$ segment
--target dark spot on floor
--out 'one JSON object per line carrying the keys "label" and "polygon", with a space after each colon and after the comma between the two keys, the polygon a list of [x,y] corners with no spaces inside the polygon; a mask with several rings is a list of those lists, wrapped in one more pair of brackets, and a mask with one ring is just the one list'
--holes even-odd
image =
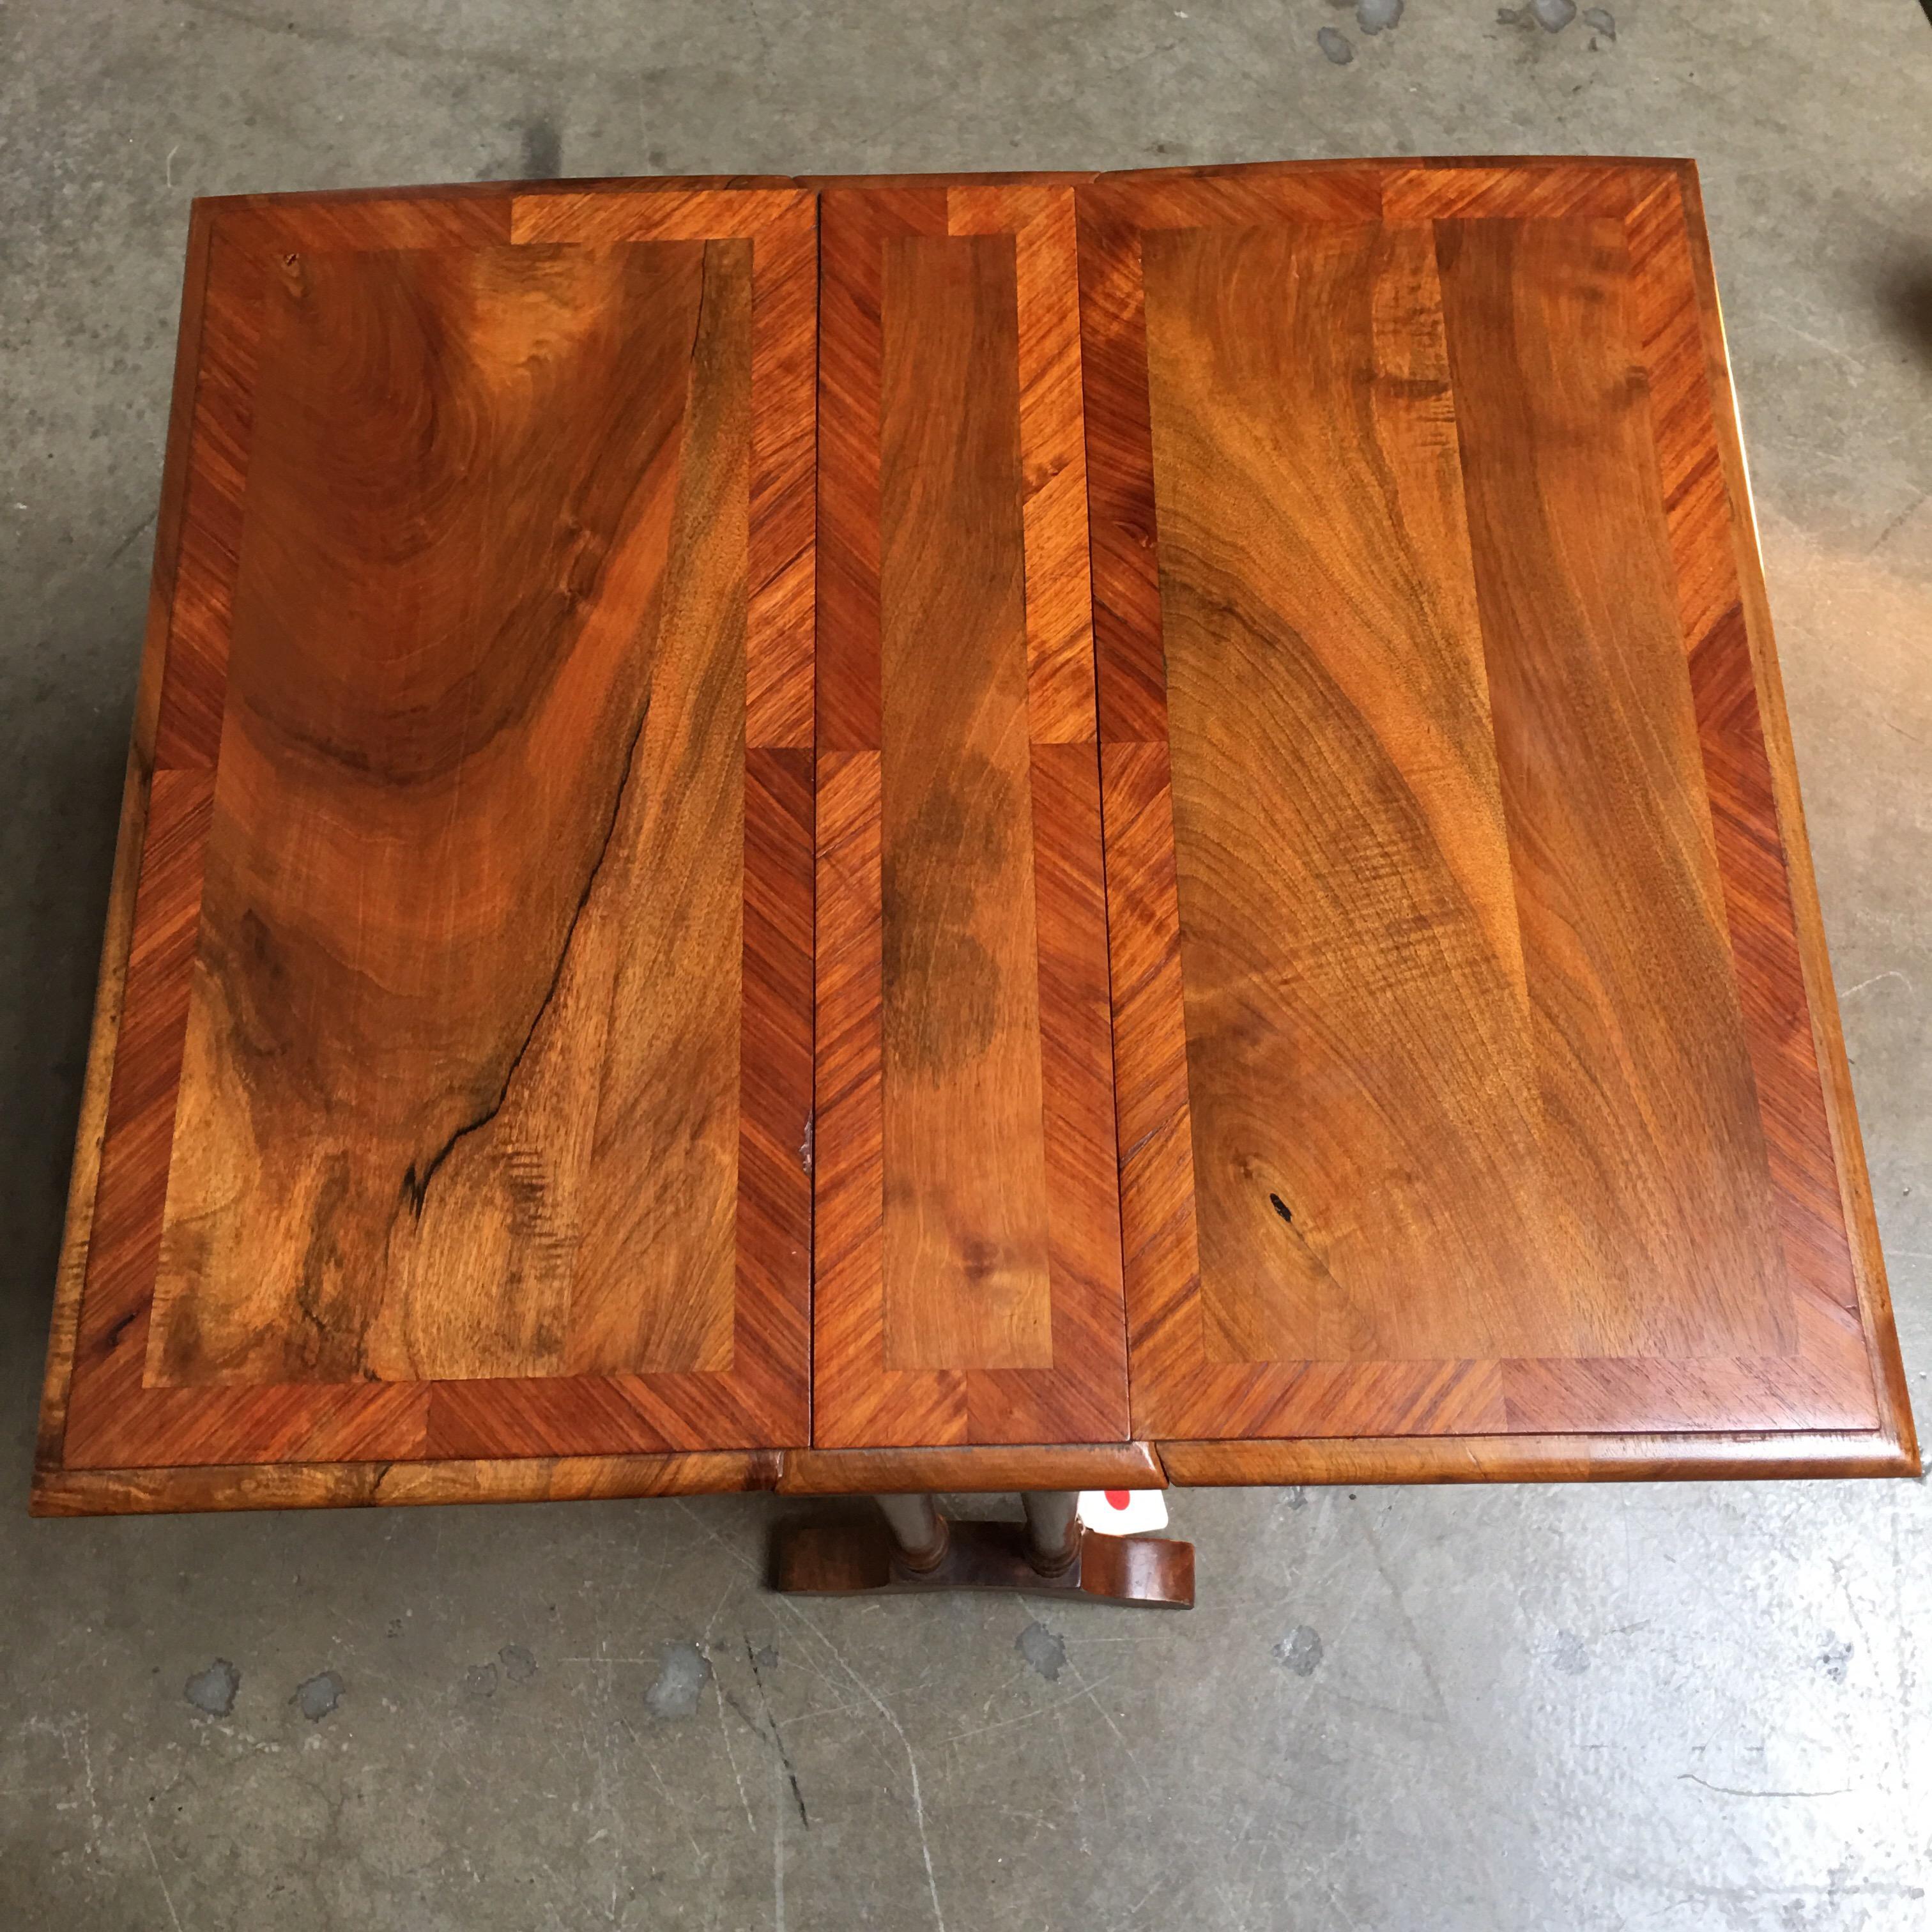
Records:
{"label": "dark spot on floor", "polygon": [[1346,36],[1331,27],[1324,26],[1318,31],[1316,37],[1321,51],[1331,63],[1338,65],[1348,64],[1354,58],[1352,46]]}
{"label": "dark spot on floor", "polygon": [[1306,1488],[1297,1486],[1288,1489],[1285,1492],[1284,1500],[1289,1509],[1299,1510],[1306,1507],[1308,1500]]}
{"label": "dark spot on floor", "polygon": [[1042,1622],[1035,1620],[1022,1630],[1016,1641],[1016,1647],[1034,1672],[1050,1682],[1057,1680],[1066,1659],[1064,1640]]}
{"label": "dark spot on floor", "polygon": [[1506,7],[1498,9],[1498,22],[1506,25],[1535,23],[1552,34],[1560,32],[1575,18],[1577,10],[1574,0],[1528,0],[1521,7]]}
{"label": "dark spot on floor", "polygon": [[520,153],[519,178],[527,180],[546,180],[556,178],[562,170],[562,142],[560,130],[554,117],[545,113],[530,116],[520,128]]}
{"label": "dark spot on floor", "polygon": [[470,1666],[466,1671],[464,1680],[464,1691],[471,1698],[480,1700],[494,1696],[499,1686],[499,1674],[496,1664],[488,1663]]}
{"label": "dark spot on floor", "polygon": [[1324,1648],[1319,1634],[1310,1626],[1298,1626],[1275,1645],[1274,1652],[1276,1660],[1297,1676],[1310,1678],[1322,1663]]}
{"label": "dark spot on floor", "polygon": [[300,1683],[292,1700],[304,1718],[317,1723],[331,1714],[338,1706],[346,1688],[333,1671],[324,1671]]}
{"label": "dark spot on floor", "polygon": [[[1608,9],[1602,7],[1590,7],[1583,10],[1582,19],[1594,34],[1613,42],[1617,38],[1615,18]],[[1593,48],[1599,44],[1594,38],[1592,43]]]}
{"label": "dark spot on floor", "polygon": [[231,1714],[241,1682],[241,1673],[232,1661],[218,1658],[205,1670],[188,1678],[184,1688],[184,1697],[196,1709],[211,1716],[224,1717]]}
{"label": "dark spot on floor", "polygon": [[538,1665],[532,1652],[523,1645],[511,1644],[500,1650],[499,1657],[505,1676],[512,1684],[526,1682],[537,1674]]}
{"label": "dark spot on floor", "polygon": [[653,1716],[663,1719],[685,1719],[695,1713],[704,1684],[712,1676],[711,1665],[698,1643],[682,1640],[665,1646],[658,1676],[644,1696],[646,1707]]}
{"label": "dark spot on floor", "polygon": [[1882,284],[1878,296],[1892,334],[1903,337],[1922,362],[1932,367],[1932,258],[1894,272]]}
{"label": "dark spot on floor", "polygon": [[768,1645],[760,1648],[754,1654],[754,1662],[760,1671],[768,1671],[776,1668],[779,1661],[779,1654],[774,1646]]}
{"label": "dark spot on floor", "polygon": [[1358,0],[1355,11],[1358,26],[1364,34],[1372,36],[1397,26],[1402,16],[1404,0]]}
{"label": "dark spot on floor", "polygon": [[1815,1660],[1818,1666],[1833,1682],[1841,1684],[1846,1681],[1854,1647],[1850,1642],[1840,1639],[1835,1632],[1827,1630]]}
{"label": "dark spot on floor", "polygon": [[1562,1630],[1558,1631],[1549,1654],[1552,1666],[1562,1674],[1580,1677],[1589,1670],[1590,1661],[1587,1648],[1581,1637],[1573,1630]]}

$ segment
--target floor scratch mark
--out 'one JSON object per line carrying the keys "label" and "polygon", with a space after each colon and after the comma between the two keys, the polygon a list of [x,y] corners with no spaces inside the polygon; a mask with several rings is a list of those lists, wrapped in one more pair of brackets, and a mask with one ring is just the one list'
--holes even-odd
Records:
{"label": "floor scratch mark", "polygon": [[1908,990],[1916,990],[1909,976],[1900,969],[1888,969],[1847,989],[1841,998],[1848,1000],[1854,995],[1887,980],[1898,980],[1905,985]]}
{"label": "floor scratch mark", "polygon": [[774,1600],[792,1615],[825,1649],[884,1719],[898,1738],[907,1759],[916,1829],[936,1931],[946,1932],[930,1849],[921,1783],[915,1754],[897,1717],[831,1642],[790,1599],[781,1594]]}
{"label": "floor scratch mark", "polygon": [[175,1906],[157,1855],[146,1826],[143,1823],[140,1828],[168,1910],[170,1918],[176,1932],[182,1932],[182,1922]]}
{"label": "floor scratch mark", "polygon": [[755,1821],[748,1802],[743,1779],[737,1766],[724,1714],[724,1690],[714,1670],[712,1682],[718,1694],[716,1706],[720,1730],[748,1828],[755,1832]]}
{"label": "floor scratch mark", "polygon": [[1686,1772],[1678,1774],[1679,1781],[1689,1781],[1714,1793],[1751,1798],[1820,1798],[1849,1795],[1853,1787],[1838,1787],[1825,1790],[1768,1790],[1734,1787],[1711,1782],[1694,1773]]}

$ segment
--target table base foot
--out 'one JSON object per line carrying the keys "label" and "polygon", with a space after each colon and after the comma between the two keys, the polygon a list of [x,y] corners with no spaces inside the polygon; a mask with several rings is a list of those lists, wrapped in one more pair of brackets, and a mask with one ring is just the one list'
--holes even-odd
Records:
{"label": "table base foot", "polygon": [[1194,1549],[1190,1543],[1156,1538],[1118,1538],[1082,1530],[1078,1559],[1057,1576],[1042,1575],[1030,1556],[1028,1525],[1013,1521],[950,1520],[944,1555],[930,1569],[916,1570],[906,1562],[883,1520],[853,1523],[799,1522],[779,1531],[772,1585],[779,1593],[801,1594],[905,1594],[963,1588],[1074,1596],[1154,1607],[1190,1608],[1194,1603]]}

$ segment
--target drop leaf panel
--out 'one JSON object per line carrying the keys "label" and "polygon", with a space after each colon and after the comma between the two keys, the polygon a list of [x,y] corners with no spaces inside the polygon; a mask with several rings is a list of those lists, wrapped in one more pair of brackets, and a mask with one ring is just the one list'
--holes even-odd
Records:
{"label": "drop leaf panel", "polygon": [[[1574,1431],[1864,1430],[1879,1420],[1839,1202],[1786,1128],[1825,1121],[1820,1078],[1790,1024],[1802,1000],[1780,837],[1736,596],[1731,524],[1679,480],[1716,467],[1696,301],[1676,178],[1559,166],[1094,183],[1078,191],[1133,1423],[1154,1438],[1421,1437]],[[1765,1010],[1763,935],[1784,934],[1780,1013]]]}
{"label": "drop leaf panel", "polygon": [[219,205],[213,223],[177,585],[164,670],[151,800],[64,1451],[70,1466],[547,1456],[763,1446],[804,1440],[808,1403],[811,755],[812,197],[790,191],[603,196],[593,228],[512,196],[356,206]]}

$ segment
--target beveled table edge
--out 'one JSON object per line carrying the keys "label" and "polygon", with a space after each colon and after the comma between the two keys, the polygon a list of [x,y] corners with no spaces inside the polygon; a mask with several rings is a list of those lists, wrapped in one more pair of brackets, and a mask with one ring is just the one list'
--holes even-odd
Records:
{"label": "beveled table edge", "polygon": [[37,1516],[636,1498],[760,1491],[800,1497],[902,1492],[1012,1493],[1026,1489],[1210,1487],[1760,1479],[1843,1479],[1918,1475],[1918,1449],[1884,1432],[1817,1432],[1812,1434],[1473,1436],[1144,1442],[884,1450],[739,1450],[465,1461],[230,1465],[130,1469],[38,1470],[30,1508]]}

